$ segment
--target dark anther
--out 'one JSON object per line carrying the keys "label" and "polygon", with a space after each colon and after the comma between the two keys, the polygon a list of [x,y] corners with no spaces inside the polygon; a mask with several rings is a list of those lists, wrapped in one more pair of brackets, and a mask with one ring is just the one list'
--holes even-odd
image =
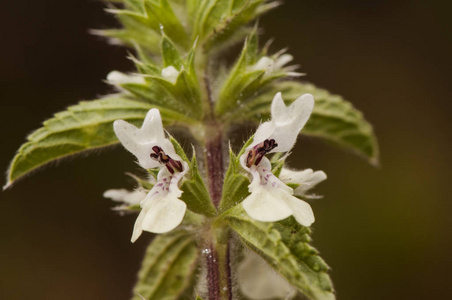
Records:
{"label": "dark anther", "polygon": [[155,152],[150,154],[150,157],[155,160],[165,165],[168,170],[171,174],[174,174],[174,171],[182,172],[183,169],[182,164],[180,161],[173,160],[172,158],[163,151],[163,149],[157,146],[153,146],[152,149]]}
{"label": "dark anther", "polygon": [[177,161],[170,158],[169,163],[171,166],[173,168],[180,172],[182,172],[183,169],[182,164],[180,161]]}
{"label": "dark anther", "polygon": [[274,139],[266,139],[266,140],[259,144],[253,147],[248,154],[246,161],[246,165],[249,169],[253,164],[258,165],[264,156],[276,147],[278,146]]}

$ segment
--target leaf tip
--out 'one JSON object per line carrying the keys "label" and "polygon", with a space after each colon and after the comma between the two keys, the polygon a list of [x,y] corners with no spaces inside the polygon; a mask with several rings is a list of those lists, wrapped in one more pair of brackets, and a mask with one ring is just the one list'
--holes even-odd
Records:
{"label": "leaf tip", "polygon": [[16,181],[17,177],[13,176],[14,172],[13,167],[14,169],[14,163],[16,159],[17,153],[16,155],[12,161],[11,161],[9,166],[6,172],[6,184],[2,186],[2,191],[4,191],[10,188],[13,184]]}
{"label": "leaf tip", "polygon": [[8,180],[8,181],[2,188],[3,192],[4,191],[11,187],[13,183],[13,182]]}

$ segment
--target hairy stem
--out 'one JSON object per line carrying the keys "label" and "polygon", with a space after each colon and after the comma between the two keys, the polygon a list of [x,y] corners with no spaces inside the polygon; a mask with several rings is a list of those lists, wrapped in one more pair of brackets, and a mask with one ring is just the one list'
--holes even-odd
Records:
{"label": "hairy stem", "polygon": [[205,147],[206,153],[207,173],[207,177],[211,199],[215,207],[218,207],[222,196],[223,176],[224,171],[223,158],[223,135],[222,130],[220,126],[210,125],[206,131],[207,139]]}
{"label": "hairy stem", "polygon": [[[206,240],[206,257],[208,290],[209,300],[228,300],[232,299],[231,278],[229,259],[228,241],[229,237],[224,231],[224,226],[213,226]],[[218,207],[222,196],[223,178],[224,174],[223,157],[223,132],[220,126],[213,124],[208,124],[206,130],[205,157],[207,173],[207,179],[211,198],[214,205]]]}
{"label": "hairy stem", "polygon": [[220,284],[219,286],[220,279],[218,263],[218,255],[214,246],[211,241],[205,251],[206,256],[207,274],[208,300],[214,300],[221,299],[220,294]]}
{"label": "hairy stem", "polygon": [[232,300],[232,289],[230,265],[229,236],[227,229],[223,226],[219,227],[214,226],[211,231],[206,243],[206,248],[202,251],[206,256],[207,275],[208,299],[211,300]]}
{"label": "hairy stem", "polygon": [[[206,257],[208,296],[210,300],[232,300],[231,276],[230,263],[228,244],[229,237],[222,227],[213,226],[206,240],[206,246],[205,251]],[[204,83],[209,109],[209,113],[205,125],[205,156],[207,179],[210,195],[214,206],[218,208],[222,196],[223,178],[224,174],[223,153],[223,127],[215,120],[214,107],[214,102],[211,91],[208,76],[204,76]]]}

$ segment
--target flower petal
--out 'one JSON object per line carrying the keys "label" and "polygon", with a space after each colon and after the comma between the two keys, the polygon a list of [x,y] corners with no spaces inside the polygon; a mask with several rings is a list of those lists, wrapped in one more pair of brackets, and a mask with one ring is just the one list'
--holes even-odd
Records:
{"label": "flower petal", "polygon": [[178,226],[182,221],[184,217],[187,205],[182,201],[176,198],[170,197],[165,198],[167,199],[160,199],[154,198],[148,203],[146,203],[143,209],[146,212],[141,224],[142,230],[155,233],[163,233],[168,232],[172,230]]}
{"label": "flower petal", "polygon": [[161,147],[167,155],[171,156],[173,159],[181,161],[181,159],[175,152],[174,148],[169,140],[165,138],[160,114],[158,109],[151,109],[147,114],[142,126],[140,129],[129,123],[123,120],[116,120],[114,123],[114,130],[118,138],[124,147],[138,158],[138,161],[141,166],[146,169],[155,168],[161,166],[159,162],[151,158],[150,155],[153,152],[151,147],[156,146]]}
{"label": "flower petal", "polygon": [[269,222],[282,220],[292,215],[292,211],[283,198],[291,197],[292,189],[288,187],[275,176],[271,172],[271,163],[265,156],[258,166],[253,165],[250,169],[246,167],[245,158],[243,154],[241,160],[241,165],[254,177],[248,188],[251,194],[242,202],[242,205],[250,217],[259,221]]}
{"label": "flower petal", "polygon": [[109,84],[114,85],[126,84],[129,83],[144,84],[146,83],[145,79],[140,75],[129,75],[116,71],[111,71],[107,76],[107,80]]}
{"label": "flower petal", "polygon": [[129,191],[125,189],[111,189],[104,192],[103,197],[108,198],[109,198],[114,201],[119,202],[123,202],[129,205],[137,205],[145,198],[147,193],[145,191],[141,190]]}
{"label": "flower petal", "polygon": [[163,128],[162,121],[159,110],[154,108],[149,110],[143,122],[142,126],[139,131],[139,141],[143,143],[147,142],[151,136],[153,140],[157,140],[159,141],[165,139]]}
{"label": "flower petal", "polygon": [[271,163],[265,156],[258,165],[254,165],[250,168],[246,167],[246,158],[243,154],[240,159],[240,163],[244,169],[251,173],[253,179],[249,187],[250,195],[241,204],[250,217],[256,220],[266,222],[272,222],[282,220],[292,215],[302,226],[310,226],[315,220],[313,212],[309,204],[304,201],[293,196],[294,191],[278,178],[271,172]]}
{"label": "flower petal", "polygon": [[162,168],[159,172],[157,182],[145,198],[141,203],[142,209],[135,223],[131,241],[135,242],[141,234],[143,230],[154,233],[163,233],[171,231],[181,223],[184,217],[187,205],[179,199],[182,193],[178,186],[179,181],[181,180],[188,170],[188,164],[184,161],[182,161],[183,171],[172,174],[165,168]]}
{"label": "flower petal", "polygon": [[269,137],[274,136],[275,127],[273,122],[272,123],[271,121],[260,124],[255,133],[254,136],[252,144],[247,148],[247,151],[251,149],[258,144],[259,144],[265,140],[271,138]]}
{"label": "flower petal", "polygon": [[274,66],[275,69],[278,70],[282,68],[287,64],[293,60],[293,56],[289,54],[282,54],[282,55],[278,57],[275,61]]}
{"label": "flower petal", "polygon": [[315,219],[311,206],[306,202],[302,200],[292,196],[293,197],[287,198],[285,199],[286,203],[291,210],[293,215],[297,222],[306,227],[310,227],[313,222],[314,224]]}
{"label": "flower petal", "polygon": [[277,93],[274,98],[271,105],[271,113],[272,119],[269,121],[261,124],[256,131],[252,144],[248,148],[248,150],[267,139],[274,139],[278,145],[270,152],[288,152],[294,145],[299,133],[306,123],[312,112],[314,105],[314,99],[312,95],[308,94],[303,95],[293,102],[290,106],[286,107],[281,95],[281,93]]}
{"label": "flower petal", "polygon": [[144,210],[144,209],[142,210],[141,210],[135,222],[132,236],[131,241],[133,244],[141,235],[143,230],[142,227],[142,223],[146,213],[148,212]]}
{"label": "flower petal", "polygon": [[281,195],[277,193],[272,193],[272,190],[268,188],[261,188],[259,189],[255,189],[242,203],[243,207],[249,216],[256,220],[266,222],[270,222],[282,220],[292,215],[292,211],[288,205],[282,200],[280,198]]}
{"label": "flower petal", "polygon": [[273,68],[274,62],[275,64],[274,60],[266,56],[264,56],[258,60],[258,62],[251,66],[250,69],[251,71],[264,70],[271,71]]}
{"label": "flower petal", "polygon": [[322,171],[315,171],[315,172],[311,169],[306,169],[302,171],[294,171],[284,168],[281,171],[279,178],[284,182],[296,184],[300,185],[294,190],[295,195],[299,195],[302,196],[306,194],[306,192],[314,187],[319,183],[327,179],[327,175]]}
{"label": "flower petal", "polygon": [[299,133],[308,120],[312,112],[314,105],[314,99],[312,95],[308,94],[303,95],[293,102],[290,106],[286,107],[282,98],[281,93],[277,93],[272,102],[271,110],[272,120],[274,123],[275,129],[273,133],[268,139],[275,139],[278,145],[272,152],[285,152],[290,150],[294,145]]}
{"label": "flower petal", "polygon": [[180,73],[174,66],[169,66],[163,69],[162,69],[161,73],[162,77],[173,84],[175,84]]}

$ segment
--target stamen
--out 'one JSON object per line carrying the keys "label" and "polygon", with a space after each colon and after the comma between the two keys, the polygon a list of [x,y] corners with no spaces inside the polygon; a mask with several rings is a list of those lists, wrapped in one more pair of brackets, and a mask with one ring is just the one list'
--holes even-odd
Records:
{"label": "stamen", "polygon": [[179,161],[174,160],[170,158],[169,160],[169,164],[175,169],[179,172],[182,172],[183,170],[182,163]]}
{"label": "stamen", "polygon": [[254,163],[254,165],[258,165],[264,156],[276,147],[278,146],[274,139],[266,139],[261,143],[253,147],[248,154],[246,161],[246,165],[249,169]]}
{"label": "stamen", "polygon": [[182,163],[179,161],[172,159],[169,155],[165,154],[165,153],[162,148],[157,146],[153,146],[152,149],[155,152],[150,154],[150,156],[152,159],[157,161],[165,165],[165,166],[171,174],[174,174],[175,170],[179,172],[183,171]]}

